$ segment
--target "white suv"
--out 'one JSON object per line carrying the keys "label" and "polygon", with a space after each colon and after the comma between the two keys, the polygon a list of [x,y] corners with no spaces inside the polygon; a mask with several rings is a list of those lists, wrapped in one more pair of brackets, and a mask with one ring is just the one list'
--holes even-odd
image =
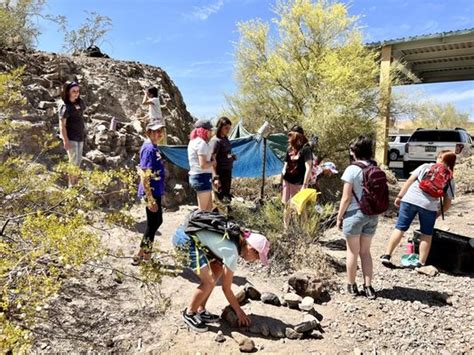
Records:
{"label": "white suv", "polygon": [[415,168],[424,163],[436,161],[437,153],[443,150],[450,150],[454,152],[459,156],[469,156],[473,150],[473,142],[471,137],[463,128],[449,129],[424,129],[418,128],[411,136],[405,146],[404,162],[403,166],[405,177]]}
{"label": "white suv", "polygon": [[388,150],[388,155],[389,161],[396,161],[401,157],[403,157],[405,150],[405,146],[408,141],[410,137],[410,135],[398,134],[392,134],[394,135],[389,135]]}

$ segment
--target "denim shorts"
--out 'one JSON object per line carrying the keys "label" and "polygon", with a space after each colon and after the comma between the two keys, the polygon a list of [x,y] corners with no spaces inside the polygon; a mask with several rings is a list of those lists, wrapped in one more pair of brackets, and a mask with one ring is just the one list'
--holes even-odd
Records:
{"label": "denim shorts", "polygon": [[197,174],[189,175],[189,183],[192,188],[198,193],[203,192],[208,192],[212,191],[212,184],[211,180],[212,178],[212,174],[210,173],[199,173],[201,174]]}
{"label": "denim shorts", "polygon": [[182,229],[178,228],[178,229],[173,236],[172,243],[176,249],[187,254],[188,260],[187,266],[194,270],[198,270],[208,265],[212,261],[208,259],[206,253],[200,248],[196,244],[192,237],[188,236]]}
{"label": "denim shorts", "polygon": [[366,236],[372,236],[375,234],[378,222],[378,215],[370,216],[363,214],[359,208],[355,210],[347,211],[343,218],[343,233],[345,237],[365,235]]}
{"label": "denim shorts", "polygon": [[82,161],[83,147],[84,142],[69,140],[69,141],[71,148],[67,150],[68,157],[69,159],[69,163],[77,167],[79,167]]}
{"label": "denim shorts", "polygon": [[417,213],[419,218],[420,226],[420,232],[425,235],[430,236],[433,234],[434,227],[437,215],[437,211],[431,211],[407,202],[402,201],[400,204],[399,214],[395,228],[399,230],[404,232],[408,230]]}

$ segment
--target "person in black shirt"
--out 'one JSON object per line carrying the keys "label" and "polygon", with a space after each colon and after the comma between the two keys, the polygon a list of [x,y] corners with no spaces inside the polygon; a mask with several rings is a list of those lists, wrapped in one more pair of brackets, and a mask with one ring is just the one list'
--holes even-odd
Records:
{"label": "person in black shirt", "polygon": [[[63,141],[64,147],[67,152],[70,164],[77,167],[80,167],[82,157],[84,140],[86,132],[84,118],[83,114],[86,107],[80,96],[79,83],[72,81],[74,82],[66,82],[63,87],[61,97],[63,102],[59,109],[60,131],[61,137]],[[78,176],[69,173],[69,186],[77,185]]]}
{"label": "person in black shirt", "polygon": [[[313,161],[312,156],[312,152],[302,127],[296,125],[291,128],[288,134],[289,149],[288,148],[282,173],[282,183],[283,187],[282,194],[282,202],[286,205],[291,198],[299,191],[308,187],[309,182],[311,175]],[[289,215],[285,213],[284,222],[285,228],[287,227]]]}
{"label": "person in black shirt", "polygon": [[213,185],[216,187],[218,192],[216,194],[218,199],[221,200],[227,199],[230,203],[231,196],[232,197],[230,192],[231,188],[232,174],[233,162],[237,159],[235,154],[232,154],[232,148],[228,136],[232,127],[232,122],[226,117],[221,117],[218,121],[216,127],[217,128],[216,135],[211,140],[209,144],[216,163],[216,165],[213,169]]}

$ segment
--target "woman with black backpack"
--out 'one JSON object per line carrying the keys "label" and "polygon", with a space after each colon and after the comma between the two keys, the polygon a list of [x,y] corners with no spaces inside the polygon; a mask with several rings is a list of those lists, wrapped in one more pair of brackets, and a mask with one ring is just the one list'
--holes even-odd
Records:
{"label": "woman with black backpack", "polygon": [[[370,248],[378,223],[378,215],[388,208],[388,188],[385,173],[377,167],[376,163],[372,160],[373,152],[373,140],[365,136],[359,136],[350,144],[350,152],[355,161],[344,171],[342,178],[344,182],[343,192],[337,218],[337,227],[342,230],[346,239],[347,253],[346,265],[347,273],[347,293],[356,296],[360,293],[356,283],[357,262],[360,255],[364,284],[363,290],[368,299],[376,299],[376,294],[372,286],[373,266]],[[371,190],[367,189],[370,184]]]}
{"label": "woman with black backpack", "polygon": [[386,254],[382,255],[380,259],[382,264],[389,268],[394,268],[394,264],[391,261],[391,257],[394,251],[399,244],[405,233],[409,228],[414,218],[418,215],[420,226],[421,237],[419,255],[419,261],[415,267],[424,266],[427,260],[431,246],[432,236],[436,219],[447,211],[450,207],[455,194],[455,185],[453,171],[456,160],[456,154],[448,150],[444,150],[438,153],[437,159],[437,163],[428,163],[420,166],[412,172],[399,193],[395,201],[395,205],[400,209],[398,218],[394,229],[387,245]]}

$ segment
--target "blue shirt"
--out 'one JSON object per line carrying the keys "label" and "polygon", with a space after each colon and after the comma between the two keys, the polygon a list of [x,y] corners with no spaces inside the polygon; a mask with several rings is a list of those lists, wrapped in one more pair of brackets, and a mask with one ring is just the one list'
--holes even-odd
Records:
{"label": "blue shirt", "polygon": [[[140,150],[140,162],[139,167],[143,170],[151,170],[150,184],[152,192],[153,197],[156,198],[163,196],[165,190],[164,185],[165,175],[163,159],[162,160],[161,154],[157,146],[153,144],[148,138],[143,144]],[[138,195],[140,198],[145,196],[144,188],[142,183],[140,182],[138,189]]]}

